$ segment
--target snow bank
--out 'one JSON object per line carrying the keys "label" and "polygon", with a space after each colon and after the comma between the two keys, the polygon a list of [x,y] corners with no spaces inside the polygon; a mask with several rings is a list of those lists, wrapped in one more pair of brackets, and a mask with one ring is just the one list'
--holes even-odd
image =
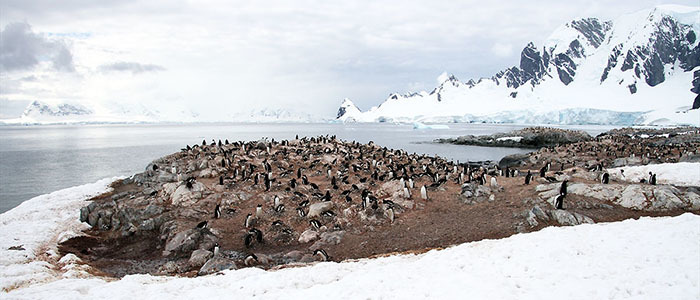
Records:
{"label": "snow bank", "polygon": [[[54,261],[58,260],[56,248],[57,243],[79,234],[80,231],[86,229],[87,225],[79,222],[79,209],[86,204],[85,200],[108,190],[111,183],[120,178],[109,178],[100,180],[94,183],[70,188],[39,196],[26,201],[13,209],[0,215],[0,270],[0,291],[4,291],[21,286],[54,280],[59,273],[53,270],[53,266],[47,261]],[[19,247],[25,250],[9,250],[9,247]]]}
{"label": "snow bank", "polygon": [[345,299],[374,298],[415,299],[469,298],[520,299],[602,299],[640,298],[651,299],[697,299],[700,295],[700,256],[700,216],[688,213],[677,217],[644,218],[619,222],[568,227],[550,227],[534,233],[522,234],[499,240],[487,240],[459,245],[443,250],[435,250],[419,255],[400,255],[339,263],[320,263],[310,266],[268,271],[252,268],[226,271],[222,274],[195,278],[161,277],[146,275],[133,275],[112,281],[96,277],[79,279],[65,278],[42,284],[36,284],[11,291],[7,296],[14,299],[60,298],[65,299],[194,299],[234,299],[260,297],[267,299],[297,299],[320,298]]}
{"label": "snow bank", "polygon": [[[642,179],[649,179],[649,172],[657,174],[657,184],[671,184],[681,186],[700,186],[700,163],[678,162],[680,163],[673,163],[653,164],[641,166],[632,166],[609,169],[609,173],[613,179],[621,181],[638,182]],[[624,177],[621,176],[620,170],[624,170]]]}

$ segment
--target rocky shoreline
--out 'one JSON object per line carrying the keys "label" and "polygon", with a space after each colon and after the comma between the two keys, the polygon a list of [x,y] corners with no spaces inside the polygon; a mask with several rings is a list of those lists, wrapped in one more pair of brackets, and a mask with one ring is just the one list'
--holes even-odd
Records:
{"label": "rocky shoreline", "polygon": [[[398,253],[411,253],[489,238],[501,238],[546,227],[615,221],[643,216],[677,215],[686,212],[700,213],[700,192],[697,187],[622,181],[613,167],[699,160],[700,133],[697,127],[656,130],[621,129],[563,145],[542,148],[530,154],[506,157],[498,164],[467,164],[380,147],[372,143],[360,144],[326,136],[279,141],[265,140],[246,142],[204,142],[151,162],[144,172],[114,183],[112,191],[96,197],[80,211],[80,220],[92,226],[83,236],[72,238],[58,246],[62,254],[73,253],[91,266],[95,273],[117,277],[137,273],[194,276],[250,266],[272,269],[326,260],[338,261]],[[561,210],[556,208],[563,181],[569,185]],[[600,183],[606,175],[609,182]]]}
{"label": "rocky shoreline", "polygon": [[585,132],[581,131],[544,127],[530,127],[505,133],[497,133],[490,135],[484,135],[480,136],[470,135],[462,136],[455,138],[436,139],[434,142],[439,143],[446,143],[460,145],[467,145],[493,147],[536,148],[549,147],[591,140],[593,138]]}

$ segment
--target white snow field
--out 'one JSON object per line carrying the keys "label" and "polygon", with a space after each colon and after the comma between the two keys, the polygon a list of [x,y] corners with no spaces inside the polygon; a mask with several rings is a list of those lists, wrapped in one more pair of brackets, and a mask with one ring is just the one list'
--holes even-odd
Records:
{"label": "white snow field", "polygon": [[[1,299],[244,299],[257,297],[267,299],[469,299],[698,299],[700,295],[700,216],[688,213],[675,217],[645,218],[620,222],[549,228],[498,240],[486,240],[459,245],[418,255],[398,255],[339,263],[329,262],[306,266],[269,271],[253,268],[225,271],[220,274],[194,278],[164,277],[145,275],[131,275],[118,280],[93,276],[83,271],[72,254],[57,261],[55,243],[85,227],[78,222],[78,211],[88,197],[105,190],[112,179],[106,180],[37,197],[0,216]],[[21,243],[27,251],[7,250]],[[41,261],[44,256],[53,263]]]}
{"label": "white snow field", "polygon": [[[700,163],[682,162],[677,163],[670,163],[654,164],[639,166],[631,166],[609,169],[610,176],[616,180],[632,182],[638,182],[642,179],[649,180],[649,171],[657,175],[657,184],[670,184],[682,186],[696,186],[700,187]],[[621,174],[620,170],[624,170],[624,178]]]}

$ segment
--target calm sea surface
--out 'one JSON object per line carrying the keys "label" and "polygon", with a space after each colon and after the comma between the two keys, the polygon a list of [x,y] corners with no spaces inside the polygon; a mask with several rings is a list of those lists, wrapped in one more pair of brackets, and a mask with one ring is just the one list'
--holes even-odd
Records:
{"label": "calm sea surface", "polygon": [[[0,126],[0,214],[33,197],[68,187],[89,183],[107,177],[126,175],[142,172],[149,162],[162,156],[178,151],[186,145],[200,143],[205,139],[209,142],[213,139],[243,140],[255,140],[265,137],[279,139],[292,139],[297,135],[302,136],[335,135],[342,139],[363,142],[373,141],[379,145],[419,153],[442,156],[454,160],[467,161],[498,160],[507,154],[529,152],[525,149],[503,148],[490,148],[427,143],[437,138],[452,137],[469,134],[477,135],[508,131],[525,127],[521,125],[467,124],[448,124],[449,129],[433,130],[414,130],[412,125],[402,125],[382,123],[374,124],[245,124],[228,123],[224,124],[186,124],[166,125],[158,124],[118,125]],[[568,128],[585,130],[593,135],[609,130],[610,126],[569,126]]]}

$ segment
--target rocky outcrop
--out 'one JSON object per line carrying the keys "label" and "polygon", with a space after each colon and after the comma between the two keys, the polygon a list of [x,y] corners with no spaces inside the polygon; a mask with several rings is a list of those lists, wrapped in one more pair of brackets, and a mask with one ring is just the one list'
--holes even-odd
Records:
{"label": "rocky outcrop", "polygon": [[542,127],[531,127],[506,133],[497,133],[492,135],[482,136],[467,135],[456,138],[438,139],[434,142],[441,143],[448,143],[462,145],[468,145],[500,147],[537,148],[562,145],[591,140],[591,136],[582,131],[567,130],[563,129]]}
{"label": "rocky outcrop", "polygon": [[[680,188],[668,185],[618,184],[597,184],[576,183],[568,185],[568,193],[597,199],[610,202],[625,207],[637,210],[656,211],[679,209],[695,210],[700,209],[700,196],[696,189],[688,188],[682,191]],[[560,184],[554,184],[540,185],[536,187],[540,194],[541,199],[551,199],[557,195]]]}

